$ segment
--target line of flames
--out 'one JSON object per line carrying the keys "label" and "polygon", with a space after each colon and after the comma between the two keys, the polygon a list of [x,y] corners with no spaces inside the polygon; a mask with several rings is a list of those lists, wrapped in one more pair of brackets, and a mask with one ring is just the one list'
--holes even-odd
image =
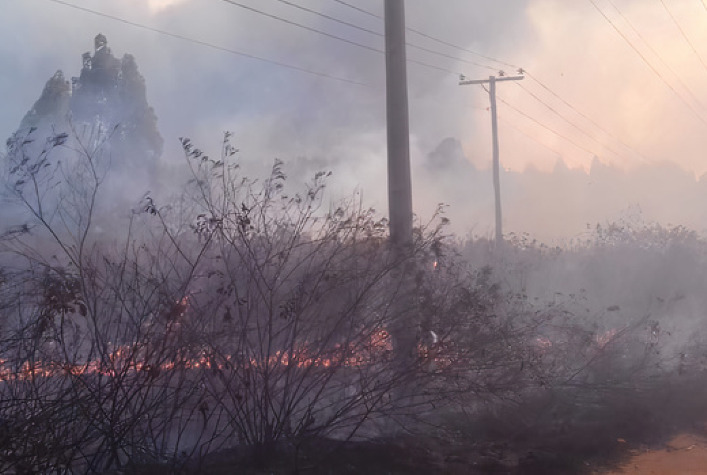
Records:
{"label": "line of flames", "polygon": [[[260,368],[288,367],[293,365],[299,368],[318,367],[328,368],[335,367],[358,367],[380,361],[382,356],[392,352],[393,346],[391,335],[385,329],[372,334],[364,350],[356,351],[350,346],[345,351],[341,345],[336,345],[331,352],[340,356],[310,356],[311,351],[305,347],[291,350],[280,350],[263,360],[252,357],[247,358],[231,355],[222,355],[218,357],[202,352],[201,356],[189,358],[179,361],[167,361],[157,365],[137,360],[138,349],[127,345],[119,346],[102,361],[96,360],[81,364],[50,362],[24,362],[19,368],[12,370],[6,360],[0,359],[0,382],[31,380],[32,378],[65,375],[79,376],[86,375],[101,375],[114,377],[119,374],[144,372],[150,375],[157,375],[164,371],[172,371],[176,369],[193,370],[201,369],[227,371],[238,366]],[[418,355],[423,359],[440,363],[448,362],[448,358],[440,357],[437,351],[439,345],[426,346],[418,344]],[[603,349],[617,334],[618,329],[612,329],[595,336],[595,343],[599,349]],[[549,338],[542,336],[535,338],[534,345],[542,354],[554,345]]]}
{"label": "line of flames", "polygon": [[[95,360],[80,364],[52,362],[24,362],[18,369],[12,369],[6,360],[0,359],[0,382],[29,380],[39,377],[50,377],[64,375],[80,376],[85,375],[101,375],[114,377],[119,374],[144,372],[153,375],[177,369],[193,370],[204,369],[227,371],[237,366],[261,368],[267,366],[271,368],[279,366],[287,367],[293,365],[300,368],[305,368],[313,366],[327,368],[338,366],[357,367],[379,361],[381,356],[392,351],[392,340],[390,334],[384,329],[372,335],[366,349],[351,355],[352,349],[345,350],[337,344],[331,352],[340,356],[308,356],[311,351],[306,348],[277,351],[263,361],[253,357],[247,358],[231,355],[214,356],[204,352],[199,356],[177,361],[167,361],[155,366],[146,361],[138,361],[139,350],[128,345],[120,345],[102,360]],[[341,357],[347,353],[350,355]]]}

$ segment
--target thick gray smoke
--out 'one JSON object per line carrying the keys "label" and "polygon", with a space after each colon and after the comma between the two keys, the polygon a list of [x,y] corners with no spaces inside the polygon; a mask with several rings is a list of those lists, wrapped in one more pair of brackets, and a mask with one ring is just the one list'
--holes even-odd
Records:
{"label": "thick gray smoke", "polygon": [[[47,409],[73,424],[96,430],[122,450],[118,434],[133,447],[104,466],[130,459],[151,443],[155,461],[185,461],[170,438],[183,430],[188,448],[201,457],[200,433],[212,437],[222,424],[234,426],[208,443],[265,445],[293,434],[340,434],[323,422],[342,413],[327,401],[323,413],[313,415],[309,396],[291,398],[297,417],[271,418],[272,393],[314,385],[289,383],[299,367],[308,382],[311,367],[343,362],[342,378],[316,378],[359,406],[369,421],[369,401],[385,402],[393,392],[376,381],[397,381],[389,371],[352,385],[349,361],[362,362],[361,341],[399,368],[400,336],[415,328],[418,357],[434,380],[432,406],[453,439],[467,437],[477,451],[484,437],[520,441],[511,458],[520,467],[524,450],[545,438],[555,441],[556,454],[574,458],[568,439],[594,456],[626,437],[625,428],[651,433],[650,427],[683,428],[705,410],[707,231],[706,76],[696,46],[707,44],[707,8],[694,1],[567,2],[563,0],[406,0],[413,197],[417,223],[427,223],[441,204],[452,226],[425,229],[413,263],[403,271],[387,258],[386,121],[381,0],[248,0],[230,1],[162,0],[0,0],[0,137],[10,139],[0,153],[2,182],[0,220],[0,327],[10,328],[0,346],[0,380],[13,352],[14,372],[30,375],[31,354],[39,350],[52,357],[60,348],[44,337],[53,330],[67,364],[54,367],[87,394],[89,410],[78,410],[73,392],[61,390],[67,413],[55,411],[55,398],[46,396]],[[145,382],[150,401],[163,404],[155,382],[172,378],[178,357],[186,374],[197,369],[218,389],[207,395],[203,383],[178,382],[175,396],[188,389],[186,419],[158,409],[167,424],[134,439],[123,427],[154,426],[147,406],[104,411],[103,379],[107,373],[89,358],[110,363],[131,345],[127,375]],[[459,78],[508,74],[526,74],[524,81],[498,85],[505,245],[495,246],[489,96],[481,87],[459,87]],[[31,425],[6,400],[0,407],[0,430],[28,451],[47,433],[63,444],[61,424]],[[456,361],[461,378],[436,379],[437,370]],[[308,349],[318,345],[346,356],[325,359]],[[489,431],[475,419],[477,414],[502,420]],[[263,367],[263,398],[250,375]],[[244,429],[252,415],[259,421],[253,439]],[[271,355],[284,374],[284,386],[271,371]],[[452,388],[454,399],[433,401],[443,388]],[[223,372],[242,371],[243,379],[224,382]],[[131,383],[119,379],[116,394],[130,394]],[[108,418],[108,429],[78,422]],[[330,212],[328,200],[355,198]],[[95,394],[81,377],[94,371]],[[65,330],[83,338],[84,346],[75,345]],[[508,400],[517,416],[502,414]],[[343,306],[338,320],[329,303]],[[568,437],[574,425],[584,438]],[[65,327],[66,316],[83,323]],[[4,413],[16,421],[10,433]]]}
{"label": "thick gray smoke", "polygon": [[[576,237],[588,224],[614,219],[629,207],[640,206],[647,218],[704,229],[704,216],[692,205],[704,186],[688,176],[704,174],[702,124],[680,98],[704,98],[704,71],[661,6],[632,1],[618,6],[630,25],[611,9],[605,11],[627,33],[631,25],[648,38],[658,57],[641,47],[678,94],[664,84],[591,5],[547,0],[490,2],[451,0],[440,6],[419,0],[406,2],[409,27],[447,42],[523,68],[631,148],[624,147],[569,108],[531,79],[499,88],[499,96],[543,125],[539,125],[501,102],[501,160],[508,172],[503,182],[507,231],[532,233],[544,239]],[[325,78],[160,34],[49,1],[36,0],[3,4],[0,50],[0,91],[4,99],[0,135],[9,138],[49,77],[61,68],[68,78],[81,67],[80,53],[93,48],[92,37],[103,31],[114,50],[132,54],[147,82],[149,102],[154,108],[165,143],[161,161],[170,168],[184,163],[177,137],[187,136],[211,155],[218,155],[222,131],[231,130],[247,170],[258,175],[266,172],[275,157],[286,161],[292,180],[300,181],[321,168],[334,171],[332,187],[345,196],[358,187],[368,202],[382,212],[386,210],[383,58],[380,53],[336,40],[223,2],[167,1],[104,2],[99,6],[77,0],[75,5],[231,50],[364,84],[360,85]],[[489,234],[493,225],[488,180],[480,177],[490,168],[490,130],[487,94],[479,88],[459,87],[457,73],[480,78],[511,67],[434,41],[409,30],[409,85],[416,212],[424,220],[440,202],[448,202],[456,231]],[[382,38],[270,0],[247,5],[378,50],[383,48]],[[316,0],[306,7],[373,31],[383,32],[381,19],[327,0]],[[431,169],[428,158],[449,136],[458,141],[464,157],[480,173],[465,165],[451,173]],[[687,35],[697,46],[707,30],[699,27],[704,14],[697,2],[679,1],[669,5]],[[527,89],[589,134],[581,133],[516,85]],[[605,165],[624,177],[606,185],[597,176]],[[354,4],[378,16],[383,13],[379,2],[370,0]],[[126,111],[133,121],[150,120],[151,112]],[[159,174],[161,185],[181,180],[172,172]],[[652,165],[665,162],[677,165],[668,175]],[[131,180],[149,175],[149,168],[130,175]],[[141,145],[159,151],[158,143],[151,139]],[[457,60],[423,51],[416,46],[438,51]],[[689,190],[689,198],[672,190]]]}

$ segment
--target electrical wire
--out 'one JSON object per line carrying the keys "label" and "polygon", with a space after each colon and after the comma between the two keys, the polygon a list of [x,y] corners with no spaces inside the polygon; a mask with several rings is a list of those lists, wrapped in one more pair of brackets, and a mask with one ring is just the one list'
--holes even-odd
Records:
{"label": "electrical wire", "polygon": [[[626,149],[639,157],[645,161],[650,161],[650,159],[630,146],[618,137],[611,133],[590,117],[579,110],[568,101],[562,97],[533,75],[530,71],[525,71],[525,76],[532,80],[542,88],[591,124],[610,138],[621,144]],[[607,0],[608,2],[645,45],[674,76],[682,87],[694,102],[704,109],[704,107],[700,101],[670,66],[650,44],[644,36],[623,13],[612,0]]]}
{"label": "electrical wire", "polygon": [[520,83],[515,84],[522,89],[534,99],[576,130],[583,135],[620,158],[625,158],[612,148],[587,132],[582,128],[571,121],[546,102],[544,101],[538,96]]}
{"label": "electrical wire", "polygon": [[651,70],[693,113],[703,124],[707,125],[707,121],[698,113],[692,105],[687,102],[657,69],[649,62],[645,56],[628,38],[595,2],[595,0],[588,0],[594,7],[619,35],[634,51]]}
{"label": "electrical wire", "polygon": [[355,24],[332,16],[309,8],[287,0],[275,0],[284,4],[292,7],[315,15],[346,26],[371,34],[381,37],[384,37],[384,34]]}
{"label": "electrical wire", "polygon": [[[526,75],[576,113],[593,125],[607,136],[619,143],[628,150],[645,161],[650,161],[646,156],[635,150],[623,141],[609,132],[595,121],[580,111],[574,106],[526,71],[523,71]],[[408,31],[446,46],[478,56],[487,60],[501,64],[512,68],[519,69],[518,66],[465,48],[412,28],[407,28]],[[517,84],[522,88],[558,116],[592,140],[605,147],[617,156],[621,156],[620,154],[596,139],[568,119],[525,88],[521,84]],[[360,8],[342,0],[332,0],[338,3],[376,18],[382,20],[382,16]],[[489,66],[474,64],[492,70]],[[411,45],[409,42],[408,45],[414,48],[417,45]],[[694,95],[689,91],[694,100]],[[452,56],[452,59],[459,59]]]}
{"label": "electrical wire", "polygon": [[[311,27],[302,24],[277,15],[271,14],[255,8],[245,5],[234,0],[220,0],[226,3],[267,17],[287,24],[296,27],[333,39],[374,52],[385,55],[385,51],[377,48],[366,45]],[[443,67],[434,65],[418,60],[408,58],[407,62],[426,67],[431,69],[453,74],[458,75],[461,73]],[[457,60],[458,58],[421,47],[411,45],[411,46],[424,51]],[[460,60],[481,67],[485,67],[473,62]],[[320,14],[320,12],[315,12],[312,10],[306,9],[312,13]],[[294,5],[291,1],[285,3]]]}
{"label": "electrical wire", "polygon": [[[511,63],[506,62],[492,57],[469,49],[440,39],[427,34],[419,30],[411,28],[407,28],[407,30],[425,38],[450,47],[472,54],[487,60],[492,61],[511,68],[518,70],[520,67]],[[494,70],[497,68],[489,68]]]}
{"label": "electrical wire", "polygon": [[[355,24],[309,8],[288,0],[275,0],[281,3],[340,24],[380,37],[384,37],[384,34]],[[246,9],[253,12],[262,14],[274,19],[285,22],[291,25],[300,27],[313,32],[351,44],[364,47],[371,50],[371,48],[338,36],[330,34],[321,30],[297,23],[272,14],[267,13],[231,0],[221,0],[234,5]],[[467,60],[415,44],[406,42],[407,47],[445,58],[473,65],[477,67],[494,71],[497,69],[474,61]],[[384,51],[373,48],[377,52],[384,53]],[[437,66],[432,69],[440,69]],[[415,64],[422,64],[419,61]]]}
{"label": "electrical wire", "polygon": [[[73,4],[62,0],[45,0],[47,1],[125,24],[148,31],[224,52],[273,65],[336,81],[364,87],[373,87],[369,84],[341,77],[266,58],[241,51],[224,47],[211,43],[135,22],[113,15]],[[343,41],[383,54],[384,51],[369,47],[358,43],[307,27],[285,19],[280,19],[283,21]],[[408,59],[408,62],[414,64],[442,72],[458,75],[460,72],[413,59]],[[275,16],[253,9],[251,10],[274,18]],[[237,3],[230,0],[221,0],[233,4]],[[251,7],[242,6],[247,9]]]}
{"label": "electrical wire", "polygon": [[379,15],[374,13],[341,0],[331,0],[333,1],[340,4],[350,8],[364,14],[380,19],[384,18],[383,17]]}
{"label": "electrical wire", "polygon": [[[46,0],[53,3],[119,22],[131,26],[220,51],[277,66],[328,79],[360,86],[371,87],[371,85],[317,71],[312,70],[232,49],[219,46],[215,44],[130,21],[120,17],[83,7],[61,0]],[[595,154],[593,151],[579,144],[549,127],[528,114],[520,110],[499,96],[498,100],[516,112],[557,136],[565,140],[580,149],[588,153]],[[348,40],[313,29],[289,20],[259,11],[230,0],[221,0],[282,21],[328,36],[332,36],[336,39],[348,42]],[[602,129],[593,121],[555,93],[546,86],[526,72],[536,82],[578,113],[609,135],[609,133]],[[455,71],[410,58],[408,62],[452,74],[459,74]],[[380,50],[352,42],[352,44],[381,53],[385,53]],[[531,93],[525,90],[558,115],[562,117],[558,112]],[[580,129],[582,133],[595,141],[602,146],[610,150],[609,148]],[[333,0],[339,3],[345,3],[338,0]],[[284,0],[283,3],[292,3]],[[577,128],[577,126],[568,121],[572,125]]]}
{"label": "electrical wire", "polygon": [[271,13],[266,12],[235,1],[236,0],[220,0],[229,4],[275,20],[327,37],[333,39],[374,52],[385,54],[383,50],[360,43],[314,28],[302,24]]}
{"label": "electrical wire", "polygon": [[473,65],[487,70],[496,71],[497,69],[493,67],[486,65],[481,64],[474,61],[467,60],[433,50],[414,44],[406,42],[406,45],[411,48],[415,49],[436,55],[461,62]]}
{"label": "electrical wire", "polygon": [[[425,38],[438,43],[479,57],[514,69],[520,69],[517,65],[497,59],[441,39],[418,30],[411,27],[406,27],[406,30]],[[335,2],[355,10],[383,21],[384,17],[341,0],[331,0]],[[471,64],[491,70],[495,70],[498,69],[485,65],[480,65],[477,63],[471,62]],[[416,48],[420,49],[422,48],[408,42],[407,45]],[[464,62],[468,61],[455,57],[451,58]],[[438,52],[434,52],[434,54],[443,54]]]}
{"label": "electrical wire", "polygon": [[533,81],[572,110],[577,114],[586,120],[606,135],[619,143],[628,150],[640,157],[645,161],[650,161],[650,159],[627,144],[618,137],[614,135],[603,127],[590,117],[579,110],[569,102],[538,79],[526,70],[524,75]]}
{"label": "electrical wire", "polygon": [[[536,124],[550,132],[555,135],[563,139],[577,148],[593,155],[597,155],[595,152],[579,144],[573,140],[569,138],[541,122],[535,118],[517,108],[501,97],[497,95],[497,100],[504,104],[519,114],[530,120]],[[487,91],[488,93],[488,89],[484,86],[481,86]]]}
{"label": "electrical wire", "polygon": [[644,36],[623,13],[615,4],[612,0],[607,0],[610,5],[612,6],[631,29],[645,45],[658,59],[677,80],[681,87],[687,92],[690,97],[701,109],[705,109],[704,105],[701,102],[673,69],[650,44]]}
{"label": "electrical wire", "polygon": [[670,17],[673,22],[680,32],[682,36],[700,62],[704,70],[707,72],[707,66],[701,56],[698,52],[694,45],[685,32],[675,17],[672,12],[668,7],[664,0],[659,0],[663,7]]}
{"label": "electrical wire", "polygon": [[[580,111],[568,101],[561,97],[538,79],[524,71],[524,73],[537,83],[541,87],[558,99],[577,114],[586,120],[607,136],[619,143],[629,151],[644,161],[650,161],[646,156],[639,152],[611,133],[588,116]],[[586,131],[581,127],[562,114],[531,91],[526,88],[521,84],[518,84],[524,91],[580,133],[618,157],[623,158],[621,154]],[[440,39],[436,37],[415,29],[407,27],[407,30],[423,37],[447,46],[476,55],[488,60],[507,66],[519,69],[516,65],[482,54]],[[362,9],[342,0],[332,0],[338,3],[381,20],[384,18],[372,12]],[[440,54],[439,52],[431,51],[413,44],[407,43],[413,48],[417,48],[435,54]],[[689,89],[688,90],[680,80],[681,85],[687,89],[692,98],[699,103]],[[477,63],[472,64],[489,69],[495,69]],[[448,55],[444,55],[452,59],[463,61],[459,58]],[[636,31],[645,43],[650,47],[640,33]],[[620,15],[625,18],[621,12],[617,9]],[[616,8],[610,0],[608,1]],[[444,67],[439,69],[445,71]],[[556,133],[554,130],[549,131]],[[632,29],[636,29],[631,25]]]}
{"label": "electrical wire", "polygon": [[47,1],[98,16],[116,21],[128,25],[155,33],[167,36],[223,52],[281,67],[327,79],[359,86],[371,87],[371,85],[350,79],[332,75],[326,73],[308,69],[294,65],[262,57],[236,50],[220,46],[193,38],[163,30],[127,20],[123,18],[101,12],[83,7],[60,0],[45,0]]}
{"label": "electrical wire", "polygon": [[414,59],[408,58],[407,61],[409,63],[418,65],[423,66],[427,68],[451,74],[458,76],[461,74],[459,71],[455,71],[444,67],[433,65]]}
{"label": "electrical wire", "polygon": [[515,125],[507,119],[499,115],[498,118],[499,120],[523,135],[532,140],[551,152],[555,154],[562,159],[563,155],[560,152],[542,142],[537,138],[521,129]]}

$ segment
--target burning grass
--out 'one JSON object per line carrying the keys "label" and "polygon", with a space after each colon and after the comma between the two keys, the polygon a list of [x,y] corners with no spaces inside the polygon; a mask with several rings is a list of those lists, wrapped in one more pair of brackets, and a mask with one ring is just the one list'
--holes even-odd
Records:
{"label": "burning grass", "polygon": [[[680,228],[613,226],[598,229],[594,238],[561,249],[515,240],[495,251],[479,240],[460,245],[445,235],[443,218],[419,227],[407,255],[392,253],[386,245],[387,222],[353,199],[323,210],[324,173],[318,173],[302,193],[287,194],[282,163],[274,163],[270,177],[261,182],[240,177],[234,150],[225,139],[221,160],[212,160],[185,139],[183,145],[192,177],[178,206],[160,206],[150,195],[129,217],[124,235],[109,243],[95,231],[94,201],[100,195],[101,175],[94,166],[97,151],[85,146],[77,160],[82,179],[63,182],[55,167],[33,167],[36,160],[52,160],[49,150],[37,159],[20,153],[13,190],[34,221],[32,238],[16,233],[3,235],[0,277],[0,381],[0,470],[22,472],[217,472],[310,470],[314,473],[569,473],[593,470],[621,460],[626,444],[651,443],[702,422],[706,403],[707,338],[701,328],[707,306],[707,245],[697,235]],[[27,183],[51,183],[46,195]]]}

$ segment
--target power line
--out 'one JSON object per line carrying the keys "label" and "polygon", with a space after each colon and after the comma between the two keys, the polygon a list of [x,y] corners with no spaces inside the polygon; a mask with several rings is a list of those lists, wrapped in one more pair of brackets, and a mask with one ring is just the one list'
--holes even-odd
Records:
{"label": "power line", "polygon": [[623,13],[615,4],[612,0],[607,0],[610,5],[612,6],[631,29],[645,45],[673,75],[681,86],[688,94],[691,98],[700,108],[704,109],[704,106],[701,102],[673,69],[650,44],[644,36]]}
{"label": "power line", "polygon": [[[576,147],[581,150],[593,155],[597,155],[595,152],[579,144],[574,141],[546,125],[542,123],[538,120],[526,113],[520,110],[502,98],[498,96],[498,100],[519,114],[525,117],[555,135],[563,139]],[[485,91],[487,89],[484,87]]]}
{"label": "power line", "polygon": [[285,18],[280,16],[263,11],[240,3],[233,0],[220,0],[224,2],[232,5],[267,17],[317,34],[333,39],[355,46],[368,50],[382,54],[386,54],[383,50],[360,43],[314,28],[302,24]]}
{"label": "power line", "polygon": [[[275,0],[284,4],[320,17],[382,38],[384,35],[377,31],[369,29],[341,19],[303,6],[288,0]],[[360,46],[360,43],[353,43],[348,40],[335,35],[330,34],[314,28],[310,27],[273,15],[255,9],[230,0],[221,0],[236,5],[251,11],[261,13],[269,17],[283,21],[294,26],[300,26],[310,31]],[[493,71],[497,69],[492,67],[434,50],[412,43],[406,42],[406,46],[428,53],[457,61],[462,62]]]}
{"label": "power line", "polygon": [[586,120],[609,137],[613,139],[622,145],[627,149],[640,157],[646,161],[650,161],[647,157],[634,149],[619,138],[604,128],[590,117],[579,110],[565,99],[547,86],[528,71],[524,71],[526,76],[536,83],[545,90],[563,103],[577,114]]}
{"label": "power line", "polygon": [[687,102],[665,78],[647,59],[644,54],[640,52],[640,51],[617,26],[596,3],[595,0],[588,0],[601,15],[613,28],[621,37],[638,55],[642,60],[657,76],[693,113],[703,124],[707,125],[707,121],[694,109],[692,105]]}
{"label": "power line", "polygon": [[704,61],[683,29],[673,14],[664,1],[665,0],[660,0],[660,2],[670,17],[673,22],[680,32],[682,36],[700,62],[704,70],[707,72],[707,66]]}
{"label": "power line", "polygon": [[516,84],[538,102],[544,106],[557,116],[579,132],[594,142],[603,147],[618,157],[623,159],[622,155],[617,152],[612,148],[598,140],[598,139],[591,135],[582,128],[571,121],[559,112],[553,107],[541,99],[541,98],[521,84]]}
{"label": "power line", "polygon": [[618,155],[619,154],[612,150],[610,148],[603,144],[586,132],[581,128],[569,120],[561,114],[554,108],[550,105],[544,101],[534,93],[526,88],[521,84],[516,84],[534,99],[545,107],[549,110],[554,114],[567,123],[582,134],[591,140],[595,142],[601,146],[606,148],[614,154]]}
{"label": "power line", "polygon": [[455,75],[459,75],[462,74],[458,71],[455,71],[450,69],[434,65],[413,59],[409,58],[408,57],[407,62],[410,63],[415,64],[426,67],[430,69],[439,70],[437,71],[448,73]]}
{"label": "power line", "polygon": [[523,135],[534,141],[543,147],[552,152],[561,158],[562,158],[562,154],[558,151],[542,142],[537,138],[524,131],[515,125],[507,119],[499,115],[499,120],[503,122]]}
{"label": "power line", "polygon": [[331,0],[333,1],[340,4],[364,14],[377,18],[382,20],[384,18],[382,16],[374,13],[346,2],[342,0]]}
{"label": "power line", "polygon": [[325,73],[304,68],[294,65],[254,55],[240,51],[223,47],[207,42],[164,30],[155,28],[142,24],[130,21],[123,18],[101,12],[76,5],[60,0],[46,0],[54,3],[112,20],[135,27],[195,44],[216,50],[285,68],[336,81],[367,87],[371,87],[370,85],[350,79],[332,75]]}
{"label": "power line", "polygon": [[450,59],[473,65],[487,70],[496,71],[496,68],[495,68],[472,61],[460,58],[433,50],[415,44],[407,43],[405,44],[412,48],[429,53],[433,54]]}
{"label": "power line", "polygon": [[287,0],[275,0],[292,7],[315,15],[346,26],[371,34],[381,37],[384,37],[384,34],[355,24],[329,15],[309,8]]}
{"label": "power line", "polygon": [[[407,27],[406,30],[425,38],[446,46],[475,55],[479,57],[511,68],[518,69],[519,67],[515,65],[469,49],[438,38],[411,27]],[[383,17],[374,13],[351,4],[342,0],[331,0],[335,2],[360,12],[383,21]],[[469,63],[491,70],[497,69],[485,65],[481,65],[471,62]],[[422,48],[408,42],[407,45],[415,48],[422,49]],[[452,59],[469,62],[453,56]],[[438,52],[434,52],[434,54],[443,54]]]}
{"label": "power line", "polygon": [[[407,28],[407,30],[418,35],[436,42],[456,49],[460,50],[503,65],[509,67],[516,69],[519,69],[519,67],[511,63],[500,60],[494,58],[454,44],[438,38],[434,37],[416,29],[411,28]],[[488,68],[491,69],[496,69],[494,68]]]}
{"label": "power line", "polygon": [[[233,0],[220,0],[232,5],[267,17],[287,24],[296,27],[336,40],[374,52],[385,55],[383,50],[360,43],[299,23],[280,16],[268,13],[263,11],[240,3]],[[407,58],[408,62],[436,70],[457,75],[461,73],[446,68],[434,65],[418,60]],[[408,45],[418,49],[449,58],[466,62],[482,67],[484,66],[468,61],[461,60],[458,58],[414,45]],[[311,13],[323,15],[319,12],[307,9]],[[282,2],[295,6],[292,2]],[[330,18],[334,17],[326,16]]]}
{"label": "power line", "polygon": [[[293,70],[328,79],[360,86],[369,87],[372,85],[361,82],[309,69],[267,58],[220,46],[204,41],[141,24],[119,17],[69,3],[62,0],[46,0],[48,1],[74,9],[112,20],[138,28],[185,41],[216,50]],[[460,72],[413,59],[408,59],[408,62],[443,72],[458,75]],[[301,25],[304,28],[368,49],[384,55],[384,51],[373,48],[342,38]],[[282,21],[295,24],[296,26],[300,25],[283,18]],[[230,3],[235,3],[228,0],[221,0]],[[272,16],[263,12],[266,16]],[[245,9],[250,7],[243,6]]]}

